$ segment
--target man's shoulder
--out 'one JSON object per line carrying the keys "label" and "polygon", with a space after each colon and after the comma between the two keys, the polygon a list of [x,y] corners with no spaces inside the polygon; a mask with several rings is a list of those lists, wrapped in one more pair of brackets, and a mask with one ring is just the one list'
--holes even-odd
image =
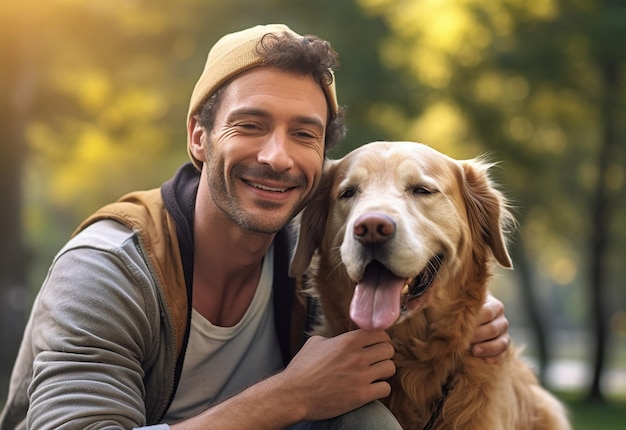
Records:
{"label": "man's shoulder", "polygon": [[118,200],[99,209],[84,220],[78,227],[72,235],[76,235],[94,223],[103,220],[114,220],[134,230],[144,228],[154,223],[161,221],[164,208],[163,199],[159,187],[151,190],[128,193]]}
{"label": "man's shoulder", "polygon": [[121,247],[135,236],[136,232],[128,226],[114,219],[103,218],[93,222],[86,226],[74,235],[66,244],[63,249],[82,247],[88,247],[99,248],[105,250],[114,250]]}

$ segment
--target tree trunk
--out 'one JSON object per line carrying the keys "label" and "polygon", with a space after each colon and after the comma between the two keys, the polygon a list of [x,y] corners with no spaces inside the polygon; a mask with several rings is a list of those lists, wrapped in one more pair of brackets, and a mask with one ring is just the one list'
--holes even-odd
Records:
{"label": "tree trunk", "polygon": [[26,117],[30,109],[32,88],[31,49],[24,43],[25,32],[20,31],[19,20],[14,20],[4,29],[14,37],[4,36],[0,47],[2,55],[0,73],[0,192],[2,200],[0,207],[0,343],[0,386],[7,387],[8,372],[12,369],[26,319],[27,288],[26,277],[27,262],[22,233],[22,180],[25,155],[24,126]]}
{"label": "tree trunk", "polygon": [[538,300],[532,277],[532,271],[527,257],[525,252],[524,239],[518,234],[511,249],[513,256],[515,271],[520,279],[521,295],[524,305],[534,337],[536,343],[538,364],[538,377],[543,384],[546,379],[547,368],[549,360],[549,354],[547,345],[546,328],[543,312]]}
{"label": "tree trunk", "polygon": [[607,171],[613,156],[613,151],[617,144],[615,116],[618,96],[619,62],[611,60],[606,60],[601,63],[601,74],[603,86],[603,100],[601,108],[602,139],[598,161],[598,178],[591,209],[592,213],[591,225],[590,272],[589,284],[592,322],[596,341],[593,359],[593,376],[588,395],[588,401],[603,401],[604,397],[601,388],[601,380],[605,363],[608,332],[608,321],[605,302],[606,274],[604,266],[608,248],[608,230],[610,223],[609,197],[607,179]]}

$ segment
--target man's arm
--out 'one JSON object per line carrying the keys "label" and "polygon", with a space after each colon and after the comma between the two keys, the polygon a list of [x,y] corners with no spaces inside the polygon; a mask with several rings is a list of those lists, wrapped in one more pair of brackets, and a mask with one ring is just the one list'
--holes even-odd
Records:
{"label": "man's arm", "polygon": [[28,415],[29,428],[45,429],[84,428],[129,428],[145,424],[144,386],[142,363],[148,350],[153,327],[158,319],[158,314],[149,317],[144,311],[146,298],[139,280],[123,269],[121,261],[113,254],[85,247],[63,252],[53,265],[35,304],[30,328],[29,347],[34,355],[32,366],[33,375],[29,390],[30,404]]}
{"label": "man's arm", "polygon": [[[336,416],[354,409],[370,401],[386,397],[390,392],[390,384],[381,381],[393,375],[395,367],[389,359],[393,356],[393,348],[388,342],[390,337],[384,332],[370,332],[358,330],[332,338],[312,337],[284,371],[253,386],[243,392],[191,419],[171,427],[174,430],[191,430],[205,428],[209,424],[221,429],[255,428],[260,429],[282,427],[306,420],[318,420]],[[504,304],[489,294],[479,314],[478,323],[472,343],[472,353],[489,361],[500,360],[510,345],[508,331],[509,324],[504,314]]]}
{"label": "man's arm", "polygon": [[355,409],[371,401],[388,396],[390,392],[390,385],[384,381],[395,373],[395,367],[391,359],[395,351],[389,342],[389,336],[383,331],[370,331],[356,330],[331,338],[315,336],[310,338],[284,371],[256,384],[193,418],[172,426],[171,430],[188,430],[214,428],[223,430],[255,428],[260,430],[282,428],[301,421],[319,420],[334,417]]}

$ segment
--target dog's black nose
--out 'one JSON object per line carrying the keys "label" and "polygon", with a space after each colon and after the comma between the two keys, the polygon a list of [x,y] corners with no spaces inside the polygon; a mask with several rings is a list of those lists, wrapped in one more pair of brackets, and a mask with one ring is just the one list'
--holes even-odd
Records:
{"label": "dog's black nose", "polygon": [[368,213],[360,216],[356,221],[353,228],[354,237],[361,242],[365,244],[372,244],[381,243],[385,241],[395,233],[396,225],[393,219],[387,215],[379,213]]}

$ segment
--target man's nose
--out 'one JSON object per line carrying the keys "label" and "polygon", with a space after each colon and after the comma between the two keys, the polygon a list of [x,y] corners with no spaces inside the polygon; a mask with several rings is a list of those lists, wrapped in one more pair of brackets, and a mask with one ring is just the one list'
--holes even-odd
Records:
{"label": "man's nose", "polygon": [[276,171],[283,171],[288,170],[293,167],[293,161],[289,149],[289,138],[285,133],[277,132],[273,132],[263,144],[258,153],[258,162],[262,164],[266,164]]}

